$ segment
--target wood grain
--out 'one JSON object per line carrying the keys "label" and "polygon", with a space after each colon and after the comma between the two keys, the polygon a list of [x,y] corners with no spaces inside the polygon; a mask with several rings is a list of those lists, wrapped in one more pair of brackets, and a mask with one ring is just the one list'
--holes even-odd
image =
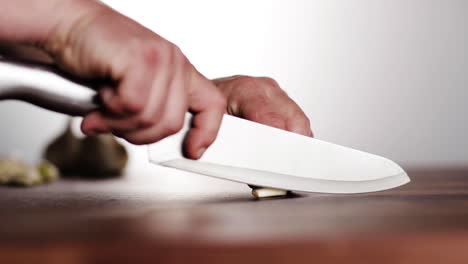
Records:
{"label": "wood grain", "polygon": [[408,169],[412,182],[399,188],[382,192],[354,195],[300,194],[289,199],[253,200],[246,186],[193,175],[179,176],[163,171],[156,175],[132,175],[116,180],[88,181],[78,179],[66,180],[32,189],[0,188],[0,263],[182,263],[404,263],[468,263],[468,168],[441,168],[437,169]]}

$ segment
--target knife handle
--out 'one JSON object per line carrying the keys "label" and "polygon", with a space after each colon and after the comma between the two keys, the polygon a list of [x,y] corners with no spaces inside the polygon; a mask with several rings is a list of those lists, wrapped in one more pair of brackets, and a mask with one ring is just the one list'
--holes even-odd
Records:
{"label": "knife handle", "polygon": [[0,58],[0,100],[5,100],[9,99],[25,101],[46,109],[74,116],[83,116],[99,108],[99,102],[96,90],[92,88],[91,84],[74,78],[57,68],[43,64],[7,60]]}

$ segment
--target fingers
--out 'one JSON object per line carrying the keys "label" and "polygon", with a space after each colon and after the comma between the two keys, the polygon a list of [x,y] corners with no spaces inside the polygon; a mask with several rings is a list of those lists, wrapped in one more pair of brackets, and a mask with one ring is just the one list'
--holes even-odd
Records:
{"label": "fingers", "polygon": [[84,117],[84,118],[81,124],[81,129],[84,134],[90,136],[92,136],[103,133],[110,133],[109,128],[106,122],[105,118],[101,112],[93,112]]}
{"label": "fingers", "polygon": [[184,121],[185,113],[189,110],[194,113],[193,128],[187,136],[186,147],[187,156],[198,159],[201,154],[215,139],[226,105],[224,98],[211,82],[195,71],[178,47],[132,20],[106,7],[101,8],[72,21],[71,26],[59,26],[53,33],[53,41],[48,42],[45,49],[51,53],[59,65],[64,69],[83,78],[98,79],[110,79],[114,85],[100,89],[99,93],[105,110],[88,114],[82,122],[82,129],[85,134],[93,134],[111,132],[135,144],[145,144],[157,141],[180,130]]}
{"label": "fingers", "polygon": [[[247,107],[243,112],[243,118],[266,125],[285,130],[287,129],[287,117],[282,113],[277,110],[272,108],[269,104],[259,103],[253,104],[252,103],[252,107]],[[256,107],[256,110],[251,108]]]}
{"label": "fingers", "polygon": [[192,124],[192,128],[188,133],[186,139],[184,143],[184,150],[185,154],[188,158],[195,159],[199,159],[204,153],[209,146],[213,143],[215,139],[221,123],[222,117],[225,111],[220,107],[210,107],[205,109],[201,112],[196,114],[193,119]]}
{"label": "fingers", "polygon": [[[103,87],[99,90],[100,97],[104,107],[103,113],[99,115],[94,114],[90,119],[94,120],[93,122],[89,121],[83,126],[86,130],[90,129],[90,124],[94,125],[101,124],[95,130],[104,130],[104,127],[121,133],[152,126],[161,115],[161,111],[164,107],[164,101],[167,94],[170,81],[177,69],[178,68],[161,67],[170,64],[171,53],[164,50],[158,50],[154,41],[148,40],[142,44],[138,41],[131,42],[128,48],[114,59],[109,61],[111,64],[109,70],[102,70],[108,73],[116,84],[116,87],[107,86]],[[164,56],[157,54],[166,52]],[[99,119],[104,122],[95,122]]]}
{"label": "fingers", "polygon": [[[144,144],[154,142],[174,132],[175,123],[183,119],[183,114],[173,114],[179,112],[185,113],[187,107],[185,101],[184,66],[179,64],[173,63],[171,57],[166,64],[174,64],[173,68],[165,67],[152,68],[152,72],[146,69],[147,73],[150,77],[145,76],[145,81],[140,82],[140,87],[147,87],[141,91],[135,87],[126,86],[125,81],[120,85],[115,92],[111,87],[106,87],[100,90],[101,96],[107,111],[103,113],[93,113],[85,118],[82,127],[84,133],[100,133],[104,131],[109,132],[121,137],[134,144]],[[122,112],[123,102],[127,105],[131,102],[142,105],[141,110],[132,114],[127,111],[126,113]],[[178,109],[167,109],[174,106],[176,100],[178,103]],[[126,89],[130,90],[132,89],[138,91],[122,91]],[[167,133],[160,130],[168,130]],[[111,93],[113,97],[107,95]],[[152,64],[147,67],[151,68]]]}
{"label": "fingers", "polygon": [[297,107],[293,106],[289,100],[282,103],[277,103],[283,107],[277,107],[274,102],[265,103],[259,100],[256,102],[252,101],[249,107],[244,107],[243,112],[243,118],[266,125],[285,130],[306,136],[312,137],[313,135],[310,126],[310,121],[302,111]]}
{"label": "fingers", "polygon": [[306,136],[313,137],[313,134],[310,126],[310,122],[306,115],[302,111],[298,106],[289,99],[282,103],[277,104],[283,106],[279,108],[274,105],[274,101],[267,105],[263,104],[255,104],[259,105],[258,109],[247,108],[249,112],[254,112],[254,118],[251,118],[252,121],[258,122],[266,125],[285,130]]}
{"label": "fingers", "polygon": [[286,124],[286,130],[299,134],[301,134],[306,136],[313,137],[313,133],[311,129],[310,122],[306,115],[301,111],[297,112],[287,119]]}
{"label": "fingers", "polygon": [[226,102],[221,93],[217,89],[212,82],[208,80],[195,71],[194,74],[191,85],[191,90],[189,94],[189,109],[194,115],[192,122],[192,127],[186,137],[184,149],[187,157],[193,159],[197,159],[201,157],[206,149],[214,142],[221,123],[222,118],[226,110]]}
{"label": "fingers", "polygon": [[[122,108],[125,99],[121,98],[124,93],[105,88],[101,92],[101,96],[110,112],[94,112],[85,117],[82,124],[82,129],[85,134],[93,134],[109,132],[121,137],[134,144],[146,144],[158,141],[177,132],[182,128],[186,112],[191,111],[194,115],[191,129],[188,133],[184,142],[184,151],[187,158],[196,159],[201,157],[206,149],[212,144],[215,139],[221,123],[222,117],[226,110],[226,100],[212,82],[197,72],[183,55],[175,53],[170,62],[170,70],[157,70],[151,85],[149,95],[143,106],[143,111],[135,114],[113,111]],[[119,90],[125,87],[123,83]]]}
{"label": "fingers", "polygon": [[182,127],[187,109],[187,102],[186,85],[184,81],[184,74],[181,70],[169,85],[169,92],[164,103],[164,108],[159,107],[160,111],[159,113],[160,117],[153,125],[147,128],[124,133],[122,136],[130,142],[136,144],[146,144],[155,142],[160,140],[179,131]]}
{"label": "fingers", "polygon": [[116,67],[115,72],[111,75],[118,76],[122,76],[118,83],[117,90],[107,86],[100,90],[100,96],[107,110],[113,114],[122,116],[125,115],[137,114],[145,110],[148,101],[155,92],[160,92],[167,86],[164,79],[167,75],[164,67],[159,67],[160,63],[165,63],[158,57],[156,48],[150,47],[146,48],[142,47],[143,51],[141,51],[136,55],[131,56],[131,54],[124,57],[128,60],[132,60],[132,63],[126,63],[127,67]]}
{"label": "fingers", "polygon": [[228,99],[228,104],[227,108],[229,113],[249,120],[277,128],[286,130],[307,136],[313,136],[310,126],[310,121],[300,108],[280,87],[277,82],[270,78],[242,76],[234,76],[229,78],[225,78],[214,80],[218,87]]}
{"label": "fingers", "polygon": [[163,116],[166,103],[166,98],[171,91],[172,87],[166,68],[159,71],[155,70],[155,74],[151,74],[152,76],[156,76],[148,87],[148,91],[146,93],[142,93],[140,102],[133,101],[139,103],[143,103],[141,111],[136,112],[131,115],[128,111],[124,113],[113,110],[116,109],[122,109],[120,102],[129,99],[121,99],[122,96],[115,93],[112,88],[104,88],[100,90],[101,96],[105,101],[106,93],[114,93],[115,95],[115,100],[106,101],[106,105],[107,109],[112,109],[105,116],[105,122],[107,127],[111,128],[113,133],[119,135],[123,135],[130,132],[143,129],[149,128],[157,124]]}

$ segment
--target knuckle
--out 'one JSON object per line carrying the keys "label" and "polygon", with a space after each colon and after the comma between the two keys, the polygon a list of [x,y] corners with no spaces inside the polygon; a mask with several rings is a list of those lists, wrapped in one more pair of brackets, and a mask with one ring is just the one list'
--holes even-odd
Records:
{"label": "knuckle", "polygon": [[210,111],[217,111],[215,112],[221,111],[219,112],[224,112],[226,111],[228,107],[228,103],[226,98],[222,95],[215,95],[217,96],[213,96],[211,100],[210,105],[208,108],[212,110]]}
{"label": "knuckle", "polygon": [[227,107],[228,103],[226,98],[221,94],[220,94],[218,95],[217,95],[214,101],[214,105],[219,108],[221,109],[225,109]]}
{"label": "knuckle", "polygon": [[160,57],[167,60],[171,55],[174,51],[174,46],[172,43],[165,41],[163,41],[156,44],[154,45],[157,47],[160,54]]}
{"label": "knuckle", "polygon": [[173,61],[176,65],[180,65],[185,68],[189,63],[188,64],[188,60],[186,57],[183,53],[179,46],[172,44],[171,47]]}
{"label": "knuckle", "polygon": [[259,84],[257,78],[249,76],[240,76],[238,79],[242,86],[249,89],[254,89],[259,87]]}
{"label": "knuckle", "polygon": [[215,87],[211,90],[210,95],[210,100],[215,107],[222,107],[227,105],[227,100],[223,93],[220,90]]}
{"label": "knuckle", "polygon": [[122,99],[121,97],[120,105],[124,112],[139,113],[143,111],[145,104],[143,98],[135,99],[131,99],[127,97],[123,97]]}
{"label": "knuckle", "polygon": [[182,129],[184,123],[183,121],[185,120],[181,119],[176,119],[178,120],[172,120],[167,122],[165,125],[166,132],[171,135],[172,134],[174,134],[178,132]]}
{"label": "knuckle", "polygon": [[261,77],[259,78],[261,82],[271,87],[277,87],[275,88],[279,87],[279,85],[277,81],[272,78],[268,77]]}
{"label": "knuckle", "polygon": [[155,125],[157,119],[152,116],[146,115],[147,116],[144,115],[140,116],[139,115],[137,122],[137,126],[141,128],[142,127],[147,128],[145,127],[149,127]]}
{"label": "knuckle", "polygon": [[149,67],[153,67],[157,65],[161,60],[162,58],[161,53],[156,45],[150,44],[145,44],[144,46],[140,48],[140,54],[142,55],[142,59],[144,66]]}
{"label": "knuckle", "polygon": [[139,63],[146,67],[154,67],[161,63],[167,55],[167,50],[164,44],[153,41],[131,40],[128,45],[127,52],[128,57],[135,58],[135,63]]}
{"label": "knuckle", "polygon": [[183,56],[183,53],[180,47],[175,44],[170,44],[170,46],[172,53],[176,56]]}
{"label": "knuckle", "polygon": [[296,110],[298,111],[293,112],[292,116],[289,118],[294,122],[299,123],[308,126],[310,126],[310,119],[300,110]]}
{"label": "knuckle", "polygon": [[278,83],[274,79],[267,77],[258,77],[242,76],[239,78],[241,90],[243,90],[252,96],[256,96],[259,98],[269,99],[279,95],[283,91],[279,87]]}
{"label": "knuckle", "polygon": [[218,131],[218,129],[214,128],[210,128],[206,130],[205,133],[204,133],[208,141],[207,143],[210,144],[214,141],[217,135]]}
{"label": "knuckle", "polygon": [[284,124],[284,115],[278,112],[274,111],[270,111],[262,114],[259,114],[261,120],[264,120],[270,123],[279,124]]}

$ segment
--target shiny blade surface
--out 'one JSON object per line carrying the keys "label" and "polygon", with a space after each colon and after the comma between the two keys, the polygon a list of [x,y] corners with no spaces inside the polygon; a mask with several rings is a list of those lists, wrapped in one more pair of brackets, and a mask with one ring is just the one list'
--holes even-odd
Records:
{"label": "shiny blade surface", "polygon": [[160,165],[233,181],[268,187],[309,192],[332,193],[358,193],[380,191],[400,186],[410,181],[404,170],[391,160],[379,156],[270,127],[235,117],[225,115],[216,140],[200,160],[196,161],[183,158],[182,145],[185,135],[189,129],[191,117],[188,113],[184,127],[180,132],[163,140],[149,146],[148,150],[150,162]]}

